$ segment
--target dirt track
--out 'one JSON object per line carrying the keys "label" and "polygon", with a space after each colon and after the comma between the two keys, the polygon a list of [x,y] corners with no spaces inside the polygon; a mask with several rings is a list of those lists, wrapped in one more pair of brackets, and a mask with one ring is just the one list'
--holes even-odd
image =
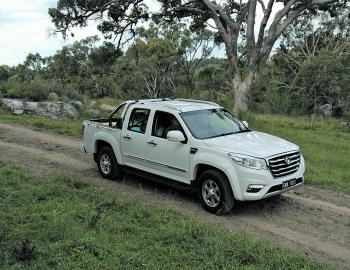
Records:
{"label": "dirt track", "polygon": [[74,138],[36,131],[19,125],[0,123],[0,162],[10,162],[27,168],[33,173],[55,175],[63,173],[79,175],[88,181],[92,181],[100,185],[107,186],[111,189],[128,196],[140,198],[146,203],[164,204],[178,212],[192,215],[202,222],[218,225],[222,229],[234,232],[243,232],[256,238],[266,240],[284,248],[289,248],[318,261],[330,264],[337,269],[350,269],[350,199],[349,195],[308,186],[301,187],[285,194],[278,198],[273,198],[257,202],[238,203],[232,215],[219,217],[206,213],[201,207],[192,193],[181,192],[128,175],[119,181],[113,182],[102,179],[97,172],[96,166],[91,157],[83,153],[80,147],[81,141]]}

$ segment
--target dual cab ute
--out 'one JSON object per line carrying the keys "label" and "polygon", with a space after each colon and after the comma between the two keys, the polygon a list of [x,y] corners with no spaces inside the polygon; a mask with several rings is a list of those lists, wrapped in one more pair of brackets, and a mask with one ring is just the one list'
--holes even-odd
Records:
{"label": "dual cab ute", "polygon": [[249,129],[246,121],[242,122],[224,108],[212,102],[178,99],[174,100],[166,99],[128,101],[120,104],[107,119],[90,120],[83,123],[84,137],[83,147],[85,152],[93,154],[100,173],[104,178],[113,179],[117,178],[122,171],[128,171],[166,184],[195,189],[204,208],[211,213],[223,213],[231,210],[235,201],[257,200],[276,195],[286,191],[303,183],[305,167],[304,160],[297,145],[277,137]]}

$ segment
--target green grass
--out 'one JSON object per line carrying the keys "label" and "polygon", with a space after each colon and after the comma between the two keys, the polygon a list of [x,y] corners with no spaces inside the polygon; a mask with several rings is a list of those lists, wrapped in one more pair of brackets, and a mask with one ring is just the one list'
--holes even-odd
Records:
{"label": "green grass", "polygon": [[343,124],[339,121],[334,119],[320,120],[316,121],[312,129],[310,123],[310,118],[302,117],[297,118],[275,115],[257,115],[251,126],[256,130],[266,132],[281,137],[299,145],[302,153],[306,161],[306,173],[305,177],[307,183],[321,185],[345,192],[350,193],[350,172],[349,168],[350,146],[350,133],[342,131]]}
{"label": "green grass", "polygon": [[[310,118],[302,117],[291,117],[276,115],[258,115],[250,114],[247,116],[242,116],[241,119],[248,119],[252,128],[256,130],[266,132],[286,139],[299,145],[306,160],[306,182],[315,185],[319,185],[348,193],[350,193],[350,172],[348,164],[348,160],[350,152],[350,133],[341,131],[342,123],[336,119],[318,120],[314,123],[313,129],[310,126]],[[31,126],[37,129],[49,130],[61,134],[65,134],[78,137],[81,136],[81,120],[75,121],[58,121],[46,118],[33,116],[17,116],[0,113],[0,121],[14,122]]]}
{"label": "green grass", "polygon": [[55,120],[43,117],[24,115],[20,116],[12,115],[0,112],[0,121],[5,122],[9,122],[21,124],[33,127],[35,129],[52,131],[59,134],[64,134],[77,137],[81,136],[81,131],[82,121],[78,121],[68,120],[63,121]]}
{"label": "green grass", "polygon": [[200,224],[188,217],[177,214],[168,209],[150,205],[122,197],[108,189],[84,182],[74,177],[64,176],[54,179],[35,179],[26,175],[18,168],[8,165],[0,165],[0,269],[7,269],[206,269],[323,269],[328,268],[289,251],[276,248],[267,243],[254,241],[246,236],[223,232],[211,226]]}
{"label": "green grass", "polygon": [[104,104],[112,106],[116,106],[122,102],[122,101],[115,98],[109,97],[105,97],[103,98],[97,99],[96,102],[99,106],[100,105]]}

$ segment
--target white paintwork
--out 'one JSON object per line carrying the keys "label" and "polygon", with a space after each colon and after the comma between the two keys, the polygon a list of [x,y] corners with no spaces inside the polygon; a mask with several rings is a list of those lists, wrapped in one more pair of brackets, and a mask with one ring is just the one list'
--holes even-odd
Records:
{"label": "white paintwork", "polygon": [[[96,145],[99,140],[105,141],[112,146],[119,164],[129,166],[187,184],[191,184],[197,177],[197,168],[203,164],[212,166],[225,173],[231,185],[236,200],[256,200],[289,190],[288,189],[274,193],[266,194],[270,187],[280,184],[284,181],[296,178],[303,178],[305,170],[305,160],[301,157],[299,169],[290,175],[274,178],[269,170],[259,170],[243,167],[234,162],[227,153],[237,153],[265,159],[280,154],[293,151],[299,151],[299,146],[280,138],[264,133],[254,131],[201,140],[194,138],[180,116],[181,112],[207,109],[220,108],[220,106],[211,103],[177,100],[142,100],[137,102],[128,101],[123,113],[124,121],[122,129],[110,128],[107,123],[99,123],[91,121],[84,121],[84,149],[89,153],[97,153]],[[173,114],[178,120],[184,130],[185,134],[178,131],[170,131],[167,139],[152,136],[153,117],[156,110],[159,110]],[[130,114],[133,108],[142,108],[149,109],[150,113],[145,134],[134,132],[127,129]],[[247,187],[252,184],[262,184],[266,186],[257,193],[246,193]],[[199,150],[194,154],[190,153],[191,148]],[[130,135],[130,139],[123,138]],[[186,142],[180,142],[183,138]]]}
{"label": "white paintwork", "polygon": [[175,130],[168,132],[167,136],[167,140],[169,141],[176,142],[181,143],[179,142],[184,142],[185,140],[184,134],[180,131]]}
{"label": "white paintwork", "polygon": [[299,150],[299,147],[294,144],[275,136],[260,132],[253,131],[253,132],[235,134],[204,140],[203,139],[203,143],[210,147],[215,149],[219,149],[225,151],[239,153],[261,158],[265,158],[271,156],[281,153],[295,150]]}

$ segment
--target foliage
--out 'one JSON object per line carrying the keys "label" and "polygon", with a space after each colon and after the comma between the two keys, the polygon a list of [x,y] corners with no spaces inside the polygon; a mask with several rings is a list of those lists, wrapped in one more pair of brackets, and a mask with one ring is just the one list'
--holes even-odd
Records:
{"label": "foliage", "polygon": [[49,93],[42,82],[38,81],[33,82],[29,83],[24,83],[12,82],[4,84],[2,86],[5,91],[5,96],[9,97],[10,98],[21,98],[19,99],[26,98],[35,101],[39,101],[46,100],[48,96]]}
{"label": "foliage", "polygon": [[[36,179],[28,176],[17,167],[2,165],[0,169],[0,193],[2,197],[0,216],[0,233],[2,241],[0,247],[0,267],[6,269],[45,269],[49,268],[72,269],[165,269],[227,269],[231,268],[268,269],[327,269],[328,267],[310,261],[287,250],[278,249],[264,242],[254,241],[243,235],[227,233],[207,225],[200,224],[189,217],[178,214],[166,208],[142,203],[138,200],[126,198],[114,190],[96,186],[91,183],[73,176],[62,176],[50,179],[46,176],[42,179]],[[21,260],[13,250],[18,250],[21,243],[25,243],[26,261]]]}
{"label": "foliage", "polygon": [[[230,109],[235,95],[232,91],[232,72],[229,59],[210,58],[215,32],[198,27],[202,18],[192,18],[196,27],[189,29],[187,23],[168,21],[164,17],[148,26],[134,29],[137,40],[122,53],[117,44],[107,41],[102,44],[97,36],[90,37],[66,46],[49,57],[43,57],[38,54],[29,54],[24,62],[14,67],[0,66],[0,90],[3,95],[26,99],[45,100],[50,92],[55,92],[63,102],[69,99],[100,99],[106,97],[111,97],[117,100],[137,99],[151,97],[178,97],[211,100],[219,103]],[[330,103],[333,108],[333,116],[344,117],[350,115],[350,91],[349,87],[350,51],[347,20],[348,12],[344,9],[340,9],[330,15],[315,11],[307,12],[294,21],[284,32],[277,49],[267,62],[259,80],[254,78],[255,84],[249,90],[249,84],[241,83],[249,93],[249,109],[255,112],[294,115],[308,115],[314,113],[321,104]],[[239,68],[243,79],[249,75],[247,36],[238,45]],[[112,33],[116,28],[107,28],[105,33]],[[111,14],[111,24],[118,14]],[[67,2],[62,3],[61,11],[65,9]],[[92,8],[90,1],[84,9]],[[74,3],[74,9],[82,3]],[[240,7],[234,6],[229,12]]]}
{"label": "foliage", "polygon": [[182,23],[164,22],[156,25],[152,22],[147,28],[141,27],[137,29],[137,35],[142,39],[146,41],[153,38],[163,38],[169,40],[176,51],[176,60],[179,65],[179,72],[177,75],[177,80],[182,80],[186,87],[192,96],[195,87],[194,78],[195,74],[203,60],[208,59],[214,48],[214,33],[207,29],[200,31],[192,31],[185,26],[187,25]]}
{"label": "foliage", "polygon": [[[218,2],[209,0],[199,1],[161,1],[155,6],[144,0],[136,1],[119,0],[115,1],[93,1],[89,2],[70,0],[60,0],[55,8],[50,8],[49,13],[57,31],[65,36],[76,26],[85,27],[89,20],[99,20],[98,29],[108,38],[114,37],[118,39],[118,46],[137,36],[135,29],[138,24],[146,22],[152,19],[157,25],[177,21],[189,24],[190,29],[195,32],[206,31],[209,27],[216,30],[216,42],[224,44],[229,65],[229,74],[231,85],[235,95],[234,110],[247,110],[250,91],[252,85],[259,77],[264,68],[274,46],[278,39],[297,18],[329,11],[331,15],[339,13],[339,9],[344,9],[348,8],[347,1],[337,0],[314,0],[306,1],[302,0],[286,1],[281,5],[276,1],[258,1],[254,0],[237,2],[233,1],[226,1]],[[256,20],[258,9],[262,10],[263,16],[262,20]],[[245,64],[241,64],[241,58],[245,58]],[[243,46],[238,42],[243,41]],[[244,55],[240,55],[243,50]]]}
{"label": "foliage", "polygon": [[[292,87],[297,89],[295,94],[297,97],[294,102],[298,108],[301,104],[305,110],[303,114],[313,112],[317,107],[317,105],[322,105],[328,103],[338,106],[341,105],[340,102],[349,97],[350,89],[350,78],[344,74],[344,63],[341,62],[341,58],[338,57],[331,52],[322,51],[311,61],[306,61],[302,63],[296,76],[292,82]],[[303,96],[302,100],[306,105],[298,103],[298,97]]]}
{"label": "foliage", "polygon": [[196,79],[197,83],[196,88],[209,92],[208,99],[211,100],[216,100],[217,92],[229,92],[230,87],[227,78],[227,73],[222,65],[210,64],[200,68],[196,74]]}
{"label": "foliage", "polygon": [[0,68],[0,82],[5,81],[7,81],[10,75],[9,70],[10,68],[7,66],[1,65]]}
{"label": "foliage", "polygon": [[273,55],[261,77],[252,89],[252,97],[250,107],[256,111],[264,112],[302,115],[315,113],[320,105],[328,103],[333,106],[333,115],[338,117],[343,115],[350,106],[350,92],[349,75],[350,63],[349,59],[350,47],[349,38],[346,34],[348,30],[345,23],[348,12],[343,11],[332,17],[324,15],[317,17],[317,24],[309,17],[299,19],[288,28],[275,55]]}
{"label": "foliage", "polygon": [[[174,96],[176,88],[175,83],[176,61],[176,52],[170,42],[162,38],[150,38],[147,42],[140,40],[136,41],[134,45],[130,46],[126,52],[122,60],[117,63],[116,68],[116,72],[121,83],[121,87],[124,92],[130,91],[135,91],[134,95],[137,94],[139,99],[140,97],[157,98],[161,97]],[[133,97],[133,92],[129,94]]]}

